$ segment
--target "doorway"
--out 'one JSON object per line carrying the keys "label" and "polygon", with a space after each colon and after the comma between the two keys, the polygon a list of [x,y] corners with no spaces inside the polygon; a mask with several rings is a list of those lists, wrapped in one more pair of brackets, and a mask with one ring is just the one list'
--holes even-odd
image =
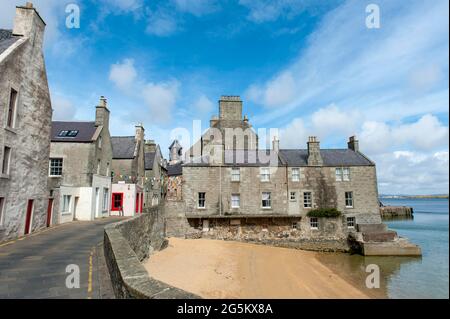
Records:
{"label": "doorway", "polygon": [[76,221],[77,219],[77,210],[79,197],[77,196],[76,195],[74,202],[74,207],[73,220]]}
{"label": "doorway", "polygon": [[48,201],[47,217],[46,226],[46,227],[50,227],[51,226],[51,222],[53,207],[53,198],[50,198]]}
{"label": "doorway", "polygon": [[34,205],[34,200],[28,200],[26,215],[25,228],[24,234],[26,235],[30,233],[31,227],[32,218]]}

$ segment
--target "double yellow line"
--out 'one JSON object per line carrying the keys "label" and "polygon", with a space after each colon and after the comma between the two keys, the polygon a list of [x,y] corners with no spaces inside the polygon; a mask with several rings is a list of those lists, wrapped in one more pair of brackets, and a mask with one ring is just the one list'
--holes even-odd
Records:
{"label": "double yellow line", "polygon": [[92,286],[93,268],[93,258],[95,250],[95,248],[94,246],[91,250],[89,258],[89,263],[88,282],[88,289],[87,291],[88,295],[87,299],[92,299]]}

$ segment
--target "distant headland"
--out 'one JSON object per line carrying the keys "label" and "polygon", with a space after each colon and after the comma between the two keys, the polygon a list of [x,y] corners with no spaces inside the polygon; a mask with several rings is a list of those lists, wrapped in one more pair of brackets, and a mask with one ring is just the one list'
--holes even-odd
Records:
{"label": "distant headland", "polygon": [[442,194],[422,195],[394,195],[382,194],[378,196],[381,199],[448,199],[450,195],[446,194]]}

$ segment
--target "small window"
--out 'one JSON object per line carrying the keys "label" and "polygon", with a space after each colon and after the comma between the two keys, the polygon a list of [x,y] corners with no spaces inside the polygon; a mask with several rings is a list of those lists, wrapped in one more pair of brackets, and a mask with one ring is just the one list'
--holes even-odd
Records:
{"label": "small window", "polygon": [[70,137],[75,137],[77,136],[79,131],[77,130],[72,130],[68,132],[67,136]]}
{"label": "small window", "polygon": [[262,208],[271,208],[271,193],[269,192],[263,192],[262,195]]}
{"label": "small window", "polygon": [[295,182],[301,181],[300,180],[300,169],[298,168],[292,168],[292,181]]}
{"label": "small window", "polygon": [[11,88],[10,94],[10,98],[9,102],[7,118],[7,124],[6,122],[7,127],[12,128],[14,127],[15,123],[16,112],[17,100],[18,92],[15,90]]}
{"label": "small window", "polygon": [[343,168],[343,181],[350,181],[350,168],[346,167],[348,168]]}
{"label": "small window", "polygon": [[345,206],[348,208],[353,208],[353,192],[345,192]]}
{"label": "small window", "polygon": [[231,173],[231,181],[234,182],[239,182],[240,180],[240,169],[238,168],[232,168]]}
{"label": "small window", "polygon": [[77,130],[63,130],[59,132],[58,137],[76,137],[78,135],[79,131]]}
{"label": "small window", "polygon": [[70,211],[71,195],[63,195],[62,212],[65,213],[69,213]]}
{"label": "small window", "polygon": [[99,158],[97,161],[97,175],[100,175],[101,167],[101,161]]}
{"label": "small window", "polygon": [[298,228],[298,223],[297,222],[293,222],[292,224],[292,228],[293,230],[297,230]]}
{"label": "small window", "polygon": [[98,148],[101,149],[102,147],[102,138],[103,137],[99,136],[98,140],[97,144],[98,142]]}
{"label": "small window", "polygon": [[296,192],[290,192],[290,200],[292,201],[296,201]]}
{"label": "small window", "polygon": [[335,169],[336,181],[342,181],[343,179],[343,173],[342,168],[337,168]]}
{"label": "small window", "polygon": [[199,192],[198,195],[198,208],[205,208],[206,197],[206,193],[204,192]]}
{"label": "small window", "polygon": [[10,165],[11,149],[10,147],[5,146],[3,152],[2,172],[2,174],[6,174],[5,175],[9,174],[10,169]]}
{"label": "small window", "polygon": [[354,228],[355,226],[355,217],[347,217],[347,227],[350,228]]}
{"label": "small window", "polygon": [[268,167],[264,167],[260,168],[260,177],[262,182],[266,182],[270,181],[270,168]]}
{"label": "small window", "polygon": [[0,226],[3,225],[3,221],[4,211],[5,210],[4,205],[5,201],[4,197],[0,197]]}
{"label": "small window", "polygon": [[105,165],[107,166],[106,175],[106,176],[110,177],[111,173],[110,172],[110,166],[109,162]]}
{"label": "small window", "polygon": [[310,220],[310,228],[313,229],[318,229],[319,227],[319,222],[317,217],[311,217]]}
{"label": "small window", "polygon": [[59,137],[63,137],[67,136],[67,135],[69,131],[65,130],[61,130],[63,131],[60,131],[58,135]]}
{"label": "small window", "polygon": [[311,192],[304,192],[303,197],[304,204],[304,208],[311,208],[312,206],[312,196]]}
{"label": "small window", "polygon": [[50,165],[49,171],[49,175],[52,176],[60,176],[62,175],[63,163],[63,159],[61,158],[51,158],[50,161],[49,165]]}
{"label": "small window", "polygon": [[231,197],[231,207],[234,208],[239,208],[240,206],[240,194],[232,194]]}

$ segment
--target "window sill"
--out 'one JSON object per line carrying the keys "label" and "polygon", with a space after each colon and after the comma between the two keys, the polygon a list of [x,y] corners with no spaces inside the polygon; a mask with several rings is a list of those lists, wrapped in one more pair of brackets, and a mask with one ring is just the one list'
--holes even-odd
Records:
{"label": "window sill", "polygon": [[62,211],[61,216],[67,216],[71,215],[71,212],[63,212]]}
{"label": "window sill", "polygon": [[319,229],[320,228],[312,227],[311,226],[310,230],[318,231]]}
{"label": "window sill", "polygon": [[349,209],[354,209],[354,207],[352,206],[347,206],[344,208]]}
{"label": "window sill", "polygon": [[49,175],[49,178],[60,178],[63,176],[61,175]]}
{"label": "window sill", "polygon": [[271,207],[261,207],[261,209],[266,210],[270,210],[273,208]]}
{"label": "window sill", "polygon": [[10,175],[8,174],[2,174],[4,173],[0,174],[0,178],[3,179],[10,179]]}
{"label": "window sill", "polygon": [[207,208],[205,207],[197,207],[197,209],[201,210],[205,210]]}

